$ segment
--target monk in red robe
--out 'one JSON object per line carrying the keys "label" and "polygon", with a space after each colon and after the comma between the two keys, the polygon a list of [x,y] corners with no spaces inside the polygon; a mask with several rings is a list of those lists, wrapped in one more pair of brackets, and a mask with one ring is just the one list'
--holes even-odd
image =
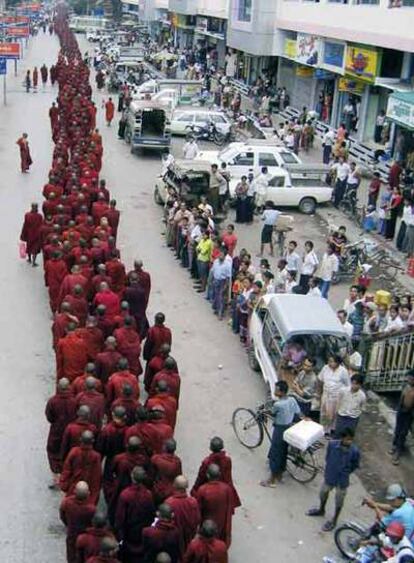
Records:
{"label": "monk in red robe", "polygon": [[207,468],[207,476],[208,482],[200,487],[195,493],[195,497],[199,504],[202,520],[211,519],[216,523],[218,531],[218,538],[224,541],[228,548],[231,543],[231,537],[232,517],[234,513],[234,496],[233,489],[226,483],[221,480],[220,468],[217,465],[213,464]]}
{"label": "monk in red robe", "polygon": [[171,557],[171,563],[178,563],[180,560],[180,535],[178,529],[173,520],[173,514],[169,505],[162,504],[158,507],[157,514],[158,519],[153,525],[142,530],[142,538],[143,550],[148,561],[154,561],[160,552],[165,552]]}
{"label": "monk in red robe", "polygon": [[147,307],[144,289],[140,286],[136,274],[132,274],[129,281],[129,285],[124,292],[123,299],[128,302],[131,314],[135,319],[137,330],[142,340],[146,337],[148,329],[148,321],[146,315],[146,307]]}
{"label": "monk in red robe", "polygon": [[56,353],[58,343],[60,339],[66,335],[69,324],[78,322],[76,317],[71,314],[70,307],[69,303],[62,302],[60,309],[60,313],[56,314],[53,322],[52,327],[53,347]]}
{"label": "monk in red robe", "polygon": [[155,454],[151,457],[152,470],[154,481],[153,492],[154,500],[157,505],[163,502],[173,493],[173,484],[176,477],[182,473],[182,464],[180,458],[175,454],[176,448],[176,443],[174,439],[169,439],[164,444],[163,449],[163,453]]}
{"label": "monk in red robe", "polygon": [[63,470],[60,477],[60,488],[68,495],[72,494],[78,481],[86,481],[90,489],[90,500],[95,506],[98,502],[101,484],[101,455],[93,449],[94,435],[89,431],[85,431],[81,436],[80,445],[72,448],[64,462]]}
{"label": "monk in red robe", "polygon": [[157,404],[149,413],[149,426],[156,430],[158,439],[154,446],[156,448],[153,453],[162,453],[163,449],[164,443],[171,438],[173,438],[174,433],[172,428],[167,422],[164,409],[162,405]]}
{"label": "monk in red robe", "polygon": [[164,325],[165,321],[165,316],[162,312],[155,315],[155,324],[148,331],[143,353],[144,359],[148,361],[158,354],[163,343],[164,344],[168,344],[171,348],[172,339],[171,330]]}
{"label": "monk in red robe", "polygon": [[152,495],[145,485],[147,478],[145,470],[138,466],[133,469],[131,474],[132,484],[123,490],[118,499],[115,517],[115,528],[118,539],[123,542],[123,557],[126,562],[138,560],[144,555],[142,544],[142,533],[143,529],[152,524],[155,514],[155,505],[153,501]]}
{"label": "monk in red robe", "polygon": [[108,285],[104,281],[100,285],[99,291],[95,295],[93,303],[96,309],[99,305],[104,305],[106,309],[106,315],[109,319],[113,319],[120,311],[120,300],[118,296],[114,291],[110,290]]}
{"label": "monk in red robe", "polygon": [[[176,361],[171,357],[167,357],[164,362],[164,365],[162,369],[154,375],[149,388],[149,394],[151,397],[156,394],[156,389],[160,381],[164,381],[167,385],[169,391],[175,398],[177,402],[177,408],[178,408],[181,384],[181,380],[178,374],[178,370]],[[150,365],[153,360],[160,356],[155,356],[149,363]]]}
{"label": "monk in red robe", "polygon": [[110,538],[115,541],[114,536],[107,526],[107,520],[104,514],[100,512],[95,512],[90,527],[86,528],[84,532],[78,535],[76,542],[76,563],[86,563],[89,558],[99,554],[103,537],[104,538]]}
{"label": "monk in red robe", "polygon": [[76,543],[79,535],[87,529],[90,525],[96,509],[95,504],[91,501],[89,484],[81,480],[73,486],[73,493],[63,498],[60,507],[60,519],[66,527],[66,547],[67,563],[77,563],[76,550]]}
{"label": "monk in red robe", "polygon": [[88,361],[94,362],[98,354],[103,350],[104,346],[104,338],[101,329],[97,327],[96,319],[92,316],[88,316],[85,327],[79,328],[76,331],[79,336],[83,339],[86,345],[87,351]]}
{"label": "monk in red robe", "polygon": [[229,485],[233,491],[233,500],[235,508],[241,506],[241,502],[238,494],[234,486],[232,476],[232,463],[231,459],[224,450],[224,445],[223,440],[219,437],[213,437],[210,442],[210,448],[211,454],[206,457],[202,462],[199,469],[197,478],[191,491],[191,495],[195,496],[196,491],[203,485],[208,482],[207,475],[208,467],[212,464],[217,465],[220,469],[221,480]]}
{"label": "monk in red robe", "polygon": [[84,405],[88,406],[90,410],[89,421],[95,425],[98,431],[102,428],[103,418],[104,418],[106,402],[103,394],[97,390],[97,383],[99,383],[95,378],[88,376],[85,381],[85,390],[76,395],[76,403],[77,407]]}
{"label": "monk in red robe", "polygon": [[217,539],[217,525],[211,520],[205,520],[201,526],[197,537],[191,541],[184,555],[183,563],[228,563],[227,545],[221,540]]}
{"label": "monk in red robe", "polygon": [[68,272],[66,264],[62,258],[62,254],[58,251],[54,251],[51,259],[46,261],[44,268],[45,284],[48,288],[49,296],[49,301],[52,312],[54,313],[58,310],[60,286]]}
{"label": "monk in red robe", "polygon": [[164,380],[160,380],[157,385],[154,395],[148,398],[146,405],[148,410],[152,410],[158,406],[162,406],[165,413],[166,422],[170,425],[174,432],[175,428],[177,415],[177,401],[174,396],[170,393],[167,385]]}
{"label": "monk in red robe", "polygon": [[164,368],[165,362],[168,357],[170,353],[170,346],[167,344],[163,344],[160,348],[159,353],[152,358],[146,365],[144,380],[145,390],[149,393],[152,383],[154,376],[160,372]]}
{"label": "monk in red robe", "polygon": [[72,394],[69,387],[69,379],[63,378],[58,382],[56,394],[49,399],[46,405],[45,414],[50,426],[47,444],[47,453],[50,468],[54,478],[52,486],[56,485],[58,473],[59,475],[62,469],[61,450],[61,444],[64,432],[69,423],[75,420],[77,408],[75,399]]}
{"label": "monk in red robe", "polygon": [[71,269],[70,273],[66,275],[62,283],[59,296],[60,302],[62,302],[65,296],[72,293],[75,285],[81,285],[85,292],[87,290],[88,282],[87,278],[82,275],[79,265],[74,265]]}
{"label": "monk in red robe", "polygon": [[21,137],[15,142],[19,147],[20,150],[21,168],[22,173],[28,173],[30,167],[33,162],[31,157],[27,133],[23,133]]}
{"label": "monk in red robe", "polygon": [[100,548],[99,555],[90,557],[87,561],[87,563],[121,563],[119,559],[116,556],[119,547],[117,541],[108,537],[102,539]]}
{"label": "monk in red robe", "polygon": [[110,286],[114,292],[119,295],[123,292],[125,288],[126,276],[125,266],[121,261],[119,257],[119,253],[117,250],[113,250],[111,254],[110,259],[106,261],[106,274],[110,277],[111,281]]}
{"label": "monk in red robe", "polygon": [[86,390],[86,380],[89,378],[93,378],[95,382],[95,387],[98,392],[102,394],[104,393],[104,387],[102,383],[96,376],[96,369],[94,363],[88,362],[85,367],[84,373],[76,378],[71,384],[70,388],[72,392],[75,397]]}
{"label": "monk in red robe", "polygon": [[112,230],[112,233],[116,240],[117,236],[117,235],[120,217],[120,212],[116,207],[116,200],[112,199],[110,202],[110,206],[106,213],[106,216],[108,220],[110,226]]}
{"label": "monk in red robe", "polygon": [[49,115],[51,126],[52,134],[56,131],[58,125],[59,119],[59,111],[57,107],[55,102],[52,102],[52,105],[49,110]]}
{"label": "monk in red robe", "polygon": [[[76,284],[73,289],[71,294],[66,295],[63,300],[64,301],[70,304],[71,309],[72,313],[76,316],[79,322],[80,326],[84,327],[88,313],[88,303],[85,296],[84,290],[80,284]],[[75,333],[79,336],[78,332]]]}
{"label": "monk in red robe", "polygon": [[57,379],[64,377],[68,378],[71,382],[75,380],[77,376],[82,375],[88,360],[86,345],[84,341],[76,332],[76,325],[73,323],[68,323],[66,336],[62,338],[58,341],[56,352]]}
{"label": "monk in red robe", "polygon": [[41,238],[43,221],[43,217],[38,211],[38,205],[34,202],[31,206],[31,211],[25,213],[23,225],[20,237],[20,240],[26,243],[26,249],[27,261],[32,264],[33,267],[37,266],[36,260],[37,256],[41,250]]}
{"label": "monk in red robe", "polygon": [[105,104],[105,117],[107,124],[107,126],[110,126],[113,119],[114,118],[115,108],[114,104],[111,97],[109,97]]}
{"label": "monk in red robe", "polygon": [[132,386],[135,398],[139,399],[139,387],[137,378],[129,370],[129,365],[126,358],[121,358],[118,363],[118,371],[117,371],[111,375],[106,386],[106,395],[108,403],[111,404],[117,398],[121,396],[123,384],[127,383]]}
{"label": "monk in red robe", "polygon": [[128,280],[130,280],[131,274],[136,274],[138,282],[143,289],[145,294],[146,304],[147,305],[149,300],[151,289],[151,278],[150,274],[143,269],[143,261],[138,259],[134,261],[134,270],[128,273]]}
{"label": "monk in red robe", "polygon": [[111,406],[111,409],[114,409],[118,406],[122,406],[125,410],[125,420],[127,427],[132,426],[135,422],[135,414],[137,409],[140,404],[138,400],[134,397],[133,388],[127,383],[122,385],[121,396],[114,400]]}
{"label": "monk in red robe", "polygon": [[122,357],[120,353],[116,349],[117,344],[115,338],[111,336],[105,339],[104,351],[97,354],[95,361],[96,371],[97,376],[103,384],[106,384],[110,376],[117,371],[119,362]]}
{"label": "monk in red robe", "polygon": [[64,431],[61,444],[60,457],[63,463],[64,462],[71,449],[76,446],[80,446],[80,439],[84,431],[89,431],[96,435],[97,431],[96,426],[91,423],[89,419],[90,417],[90,411],[89,407],[85,405],[81,405],[77,412],[77,418],[72,422],[67,425]]}
{"label": "monk in red robe", "polygon": [[[151,413],[148,412],[143,406],[139,406],[136,412],[136,423],[127,429],[125,437],[126,443],[131,437],[135,436],[140,439],[148,455],[162,451],[162,443],[161,442],[162,438],[158,429],[150,420]],[[172,437],[172,429],[171,429],[171,434],[168,438]]]}
{"label": "monk in red robe", "polygon": [[201,517],[198,502],[192,497],[187,494],[188,484],[188,480],[182,475],[178,475],[174,481],[172,494],[165,501],[171,508],[174,515],[174,519],[180,534],[180,543],[181,553],[185,553],[189,544],[194,537],[201,522]]}
{"label": "monk in red robe", "polygon": [[143,370],[139,359],[141,351],[141,339],[133,326],[134,322],[133,317],[125,317],[123,326],[114,331],[114,336],[117,342],[117,349],[120,354],[128,360],[130,370],[134,375],[139,376]]}

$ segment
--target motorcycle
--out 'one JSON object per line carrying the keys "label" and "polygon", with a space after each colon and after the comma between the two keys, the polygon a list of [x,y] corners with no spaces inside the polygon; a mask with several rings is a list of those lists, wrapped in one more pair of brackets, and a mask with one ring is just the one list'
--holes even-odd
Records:
{"label": "motorcycle", "polygon": [[219,131],[214,123],[211,122],[205,126],[194,126],[194,125],[186,127],[186,134],[195,138],[195,140],[203,140],[210,141],[214,142],[217,146],[222,146],[226,143],[227,136]]}
{"label": "motorcycle", "polygon": [[331,282],[335,284],[343,280],[351,279],[360,273],[367,273],[371,266],[365,263],[366,256],[361,241],[359,241],[353,244],[350,244],[345,247],[345,252],[339,259],[339,264],[338,269]]}
{"label": "motorcycle", "polygon": [[[383,543],[384,538],[382,533],[385,531],[385,526],[380,521],[376,521],[374,525],[369,527],[360,524],[354,521],[346,521],[335,530],[334,539],[336,545],[342,556],[351,561],[365,561],[369,560],[372,563],[377,563],[387,561],[393,554],[393,549]],[[377,544],[366,546],[369,553],[368,558],[365,548],[361,549],[361,542],[365,542],[371,537],[378,537]]]}

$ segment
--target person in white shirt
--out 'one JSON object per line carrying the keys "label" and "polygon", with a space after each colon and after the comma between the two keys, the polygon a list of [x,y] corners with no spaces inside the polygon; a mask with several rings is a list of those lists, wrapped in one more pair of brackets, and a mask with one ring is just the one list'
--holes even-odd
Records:
{"label": "person in white shirt", "polygon": [[287,275],[287,277],[285,287],[285,293],[293,293],[293,289],[299,284],[296,280],[297,276],[297,272],[295,271],[288,270]]}
{"label": "person in white shirt", "polygon": [[349,297],[344,300],[343,308],[346,312],[347,313],[347,317],[353,312],[355,308],[355,304],[359,299],[359,287],[356,285],[352,285],[349,290]]}
{"label": "person in white shirt", "polygon": [[387,324],[385,328],[384,332],[389,334],[394,333],[398,333],[404,328],[404,324],[402,320],[399,315],[398,308],[392,305],[389,309],[389,314]]}
{"label": "person in white shirt", "polygon": [[268,185],[272,175],[268,172],[268,168],[265,166],[261,168],[261,173],[254,180],[256,192],[256,206],[258,213],[262,212],[266,202]]}
{"label": "person in white shirt", "polygon": [[286,260],[282,258],[282,259],[279,260],[277,265],[277,269],[275,273],[275,284],[276,292],[278,292],[278,289],[283,286],[284,289],[285,287],[288,274],[288,271],[286,266],[287,264]]}
{"label": "person in white shirt", "polygon": [[360,416],[364,409],[366,402],[366,396],[362,388],[363,379],[360,374],[356,374],[351,377],[351,385],[340,390],[338,396],[337,413],[335,427],[335,434],[338,439],[345,428],[350,428],[355,431],[359,421]]}
{"label": "person in white shirt", "polygon": [[320,283],[318,278],[312,277],[309,281],[309,289],[307,293],[307,295],[320,297],[321,296],[321,292],[319,288],[319,283]]}
{"label": "person in white shirt", "polygon": [[339,266],[339,262],[338,258],[335,253],[333,244],[328,244],[327,249],[323,256],[323,258],[318,271],[318,276],[321,280],[320,287],[322,297],[326,299],[328,298],[329,291],[332,279],[334,275],[338,270]]}
{"label": "person in white shirt", "polygon": [[302,288],[304,293],[307,293],[309,286],[309,281],[316,271],[319,264],[318,258],[314,250],[314,246],[313,242],[309,240],[305,242],[305,252],[303,258],[301,273],[299,284]]}
{"label": "person in white shirt", "polygon": [[336,419],[339,396],[341,390],[350,387],[350,380],[348,372],[342,363],[342,359],[338,356],[332,356],[328,358],[328,362],[322,369],[318,377],[322,386],[321,407],[321,424],[323,424],[326,434],[329,434],[333,431]]}
{"label": "person in white shirt", "polygon": [[323,163],[325,164],[329,164],[331,156],[332,150],[332,148],[335,142],[335,135],[333,130],[329,129],[325,134],[323,138],[322,144],[323,148]]}
{"label": "person in white shirt", "polygon": [[198,146],[194,138],[192,137],[184,144],[183,149],[183,155],[185,159],[191,160],[195,159],[198,154],[199,150]]}
{"label": "person in white shirt", "polygon": [[273,256],[274,254],[273,237],[273,231],[278,219],[280,215],[280,211],[276,210],[273,203],[269,201],[266,204],[265,209],[262,215],[263,226],[261,235],[261,239],[260,252],[259,256],[263,255],[265,245],[269,243],[270,251],[270,255]]}
{"label": "person in white shirt", "polygon": [[301,270],[302,262],[300,255],[296,252],[297,246],[297,242],[292,240],[288,243],[288,247],[285,253],[284,257],[287,262],[287,269],[290,271],[294,271],[299,274]]}
{"label": "person in white shirt", "polygon": [[248,174],[247,180],[248,184],[248,188],[246,196],[247,196],[247,223],[253,223],[253,217],[255,206],[255,198],[257,186],[254,180],[254,174],[251,169]]}
{"label": "person in white shirt", "polygon": [[348,316],[346,311],[343,309],[341,309],[337,311],[337,316],[341,324],[348,335],[350,337],[352,337],[353,331],[353,325],[347,320]]}
{"label": "person in white shirt", "polygon": [[334,193],[334,206],[338,207],[344,196],[347,184],[347,180],[350,170],[350,168],[343,157],[339,157],[338,162],[333,165],[330,169],[336,174],[336,179]]}

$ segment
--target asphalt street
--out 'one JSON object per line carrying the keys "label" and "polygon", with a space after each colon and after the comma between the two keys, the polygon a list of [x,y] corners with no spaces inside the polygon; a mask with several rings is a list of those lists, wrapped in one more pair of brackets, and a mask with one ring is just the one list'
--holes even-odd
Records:
{"label": "asphalt street", "polygon": [[[173,332],[173,354],[178,362],[182,379],[182,396],[176,436],[186,475],[193,481],[200,461],[207,453],[209,440],[213,435],[221,435],[233,460],[234,478],[244,506],[236,512],[230,560],[234,563],[253,563],[274,558],[281,561],[318,563],[324,555],[336,553],[331,534],[321,532],[322,521],[308,519],[303,513],[316,502],[320,479],[305,487],[286,477],[284,483],[276,490],[262,489],[258,483],[266,474],[266,445],[254,452],[243,449],[236,440],[230,424],[231,414],[237,406],[254,406],[263,400],[267,391],[261,377],[251,371],[244,351],[225,323],[219,323],[202,297],[194,292],[188,276],[177,264],[162,238],[161,210],[153,203],[154,180],[160,169],[160,159],[154,155],[138,156],[130,154],[129,147],[117,139],[115,123],[110,129],[104,125],[100,99],[105,95],[97,95],[98,121],[104,140],[104,165],[102,174],[122,211],[119,243],[124,261],[129,268],[135,258],[141,258],[154,279],[149,308],[150,319],[158,311],[163,311]],[[57,39],[42,35],[32,40],[16,79],[8,77],[9,89],[8,106],[0,108],[0,205],[3,211],[0,232],[2,264],[0,279],[0,291],[3,296],[1,323],[1,371],[3,379],[3,391],[0,396],[0,452],[3,465],[0,492],[3,508],[0,517],[0,551],[2,560],[11,563],[64,562],[64,531],[58,519],[59,493],[48,491],[49,477],[45,447],[48,428],[43,413],[46,400],[53,392],[55,375],[50,333],[51,318],[41,268],[34,270],[18,257],[18,242],[23,214],[34,200],[41,202],[41,192],[50,164],[52,148],[47,112],[57,91],[49,86],[35,94],[26,94],[21,86],[25,69],[53,63],[57,52]],[[360,504],[364,491],[357,476],[353,478],[342,519],[361,518]],[[16,140],[23,131],[28,132],[34,163],[30,174],[21,175]],[[317,218],[302,218],[301,230],[318,233]],[[242,242],[252,248],[258,239],[255,234],[250,237],[242,231],[240,235]]]}

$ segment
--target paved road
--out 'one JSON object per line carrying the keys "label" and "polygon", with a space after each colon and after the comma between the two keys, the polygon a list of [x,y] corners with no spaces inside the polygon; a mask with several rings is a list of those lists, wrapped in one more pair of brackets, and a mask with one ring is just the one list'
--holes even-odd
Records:
{"label": "paved road", "polygon": [[[124,261],[129,265],[139,256],[152,274],[154,286],[150,303],[150,317],[159,310],[164,311],[174,336],[173,354],[177,358],[183,381],[183,393],[177,433],[177,439],[186,474],[193,480],[200,460],[206,453],[210,437],[217,434],[222,436],[234,461],[234,477],[243,502],[235,517],[231,562],[250,563],[269,559],[269,553],[277,553],[279,561],[320,563],[323,555],[334,552],[331,535],[320,533],[320,522],[306,518],[303,513],[316,499],[319,481],[305,487],[288,479],[278,490],[264,490],[257,483],[266,473],[266,448],[253,452],[243,449],[236,441],[229,423],[232,411],[240,405],[255,405],[265,397],[266,389],[260,378],[249,370],[244,352],[225,324],[218,322],[203,299],[194,293],[187,275],[177,265],[161,236],[160,210],[153,204],[152,189],[160,161],[154,156],[139,157],[131,155],[127,146],[116,138],[115,128],[104,127],[101,110],[98,119],[104,138],[104,177],[123,211],[120,232],[120,245]],[[17,258],[17,243],[23,213],[33,199],[38,199],[50,164],[51,147],[47,112],[54,95],[53,90],[27,95],[20,91],[21,76],[14,83],[9,106],[0,110],[0,164],[2,172],[0,187],[0,206],[5,211],[0,227],[3,264],[0,279],[0,290],[4,298],[1,322],[2,347],[1,362],[3,377],[9,376],[0,399],[0,424],[3,477],[0,483],[0,497],[9,510],[3,510],[0,519],[2,560],[12,563],[64,562],[64,539],[57,512],[60,496],[47,490],[48,472],[45,450],[47,427],[42,416],[46,398],[53,392],[54,366],[50,342],[50,318],[41,269],[33,270]],[[40,36],[34,40],[22,69],[53,62],[57,46],[54,38]],[[29,132],[34,160],[33,170],[28,176],[18,173],[18,156],[14,141],[24,129]],[[359,481],[355,476],[343,518],[357,516],[363,491]]]}

